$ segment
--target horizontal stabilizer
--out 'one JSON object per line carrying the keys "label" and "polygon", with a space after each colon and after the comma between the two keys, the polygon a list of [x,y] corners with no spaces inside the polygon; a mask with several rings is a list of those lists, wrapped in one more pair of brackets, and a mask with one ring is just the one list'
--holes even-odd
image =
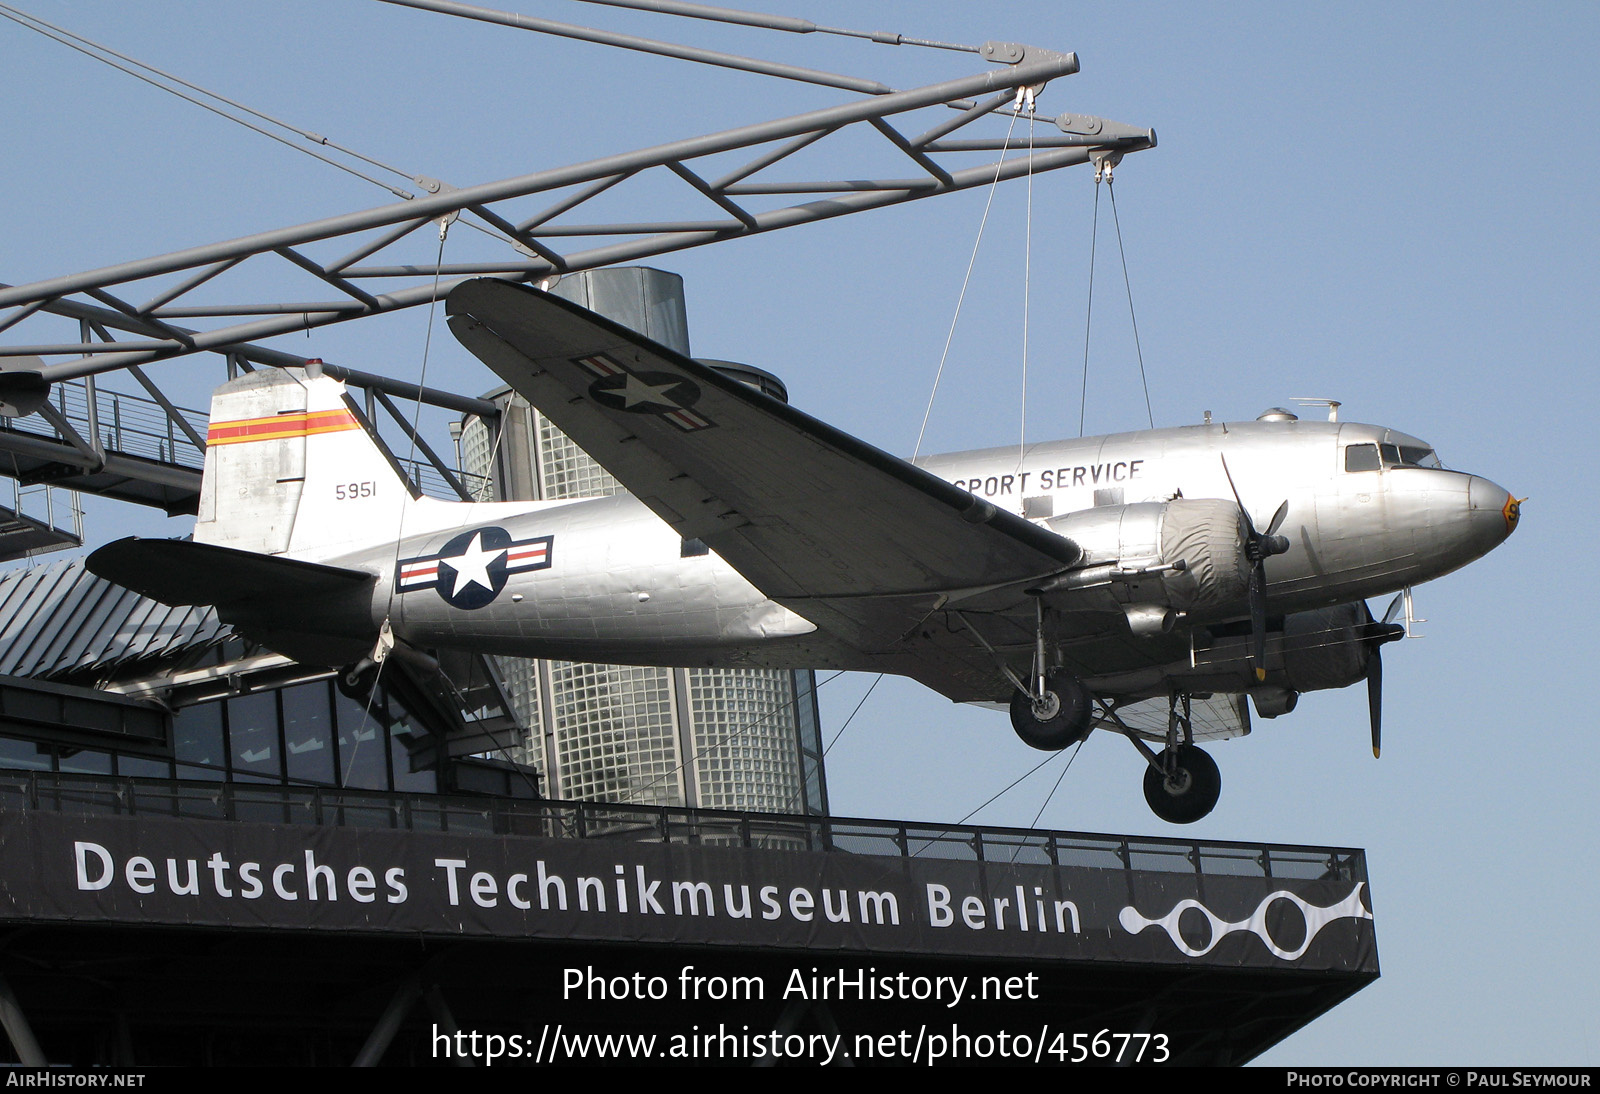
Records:
{"label": "horizontal stabilizer", "polygon": [[375,579],[371,573],[191,541],[126,538],[97,549],[87,560],[87,568],[94,574],[160,602],[174,606],[239,604],[244,602],[328,597],[369,587]]}

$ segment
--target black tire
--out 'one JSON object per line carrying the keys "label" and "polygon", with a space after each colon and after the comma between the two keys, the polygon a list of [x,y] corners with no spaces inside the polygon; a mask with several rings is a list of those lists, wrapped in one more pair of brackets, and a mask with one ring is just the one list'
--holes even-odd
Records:
{"label": "black tire", "polygon": [[363,704],[368,702],[378,677],[379,666],[371,664],[355,664],[344,667],[335,678],[336,687],[344,696]]}
{"label": "black tire", "polygon": [[1092,727],[1093,710],[1089,694],[1080,682],[1066,673],[1059,673],[1046,678],[1046,695],[1054,698],[1055,714],[1042,720],[1037,716],[1030,698],[1018,692],[1014,693],[1010,703],[1011,721],[1018,736],[1030,747],[1045,751],[1059,751],[1086,738]]}
{"label": "black tire", "polygon": [[[1176,750],[1175,785],[1170,785],[1163,772],[1147,765],[1143,783],[1146,800],[1153,812],[1162,820],[1175,824],[1186,824],[1199,820],[1211,812],[1220,797],[1221,783],[1220,772],[1214,760],[1201,749],[1192,745],[1179,745]],[[1161,757],[1164,769],[1168,753],[1163,752]]]}

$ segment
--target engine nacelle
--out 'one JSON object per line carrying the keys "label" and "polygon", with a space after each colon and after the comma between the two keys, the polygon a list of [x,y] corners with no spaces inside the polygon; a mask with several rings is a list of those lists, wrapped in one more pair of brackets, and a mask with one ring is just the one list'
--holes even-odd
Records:
{"label": "engine nacelle", "polygon": [[1184,689],[1196,691],[1223,691],[1248,690],[1262,718],[1272,718],[1292,711],[1300,693],[1346,687],[1366,678],[1374,650],[1365,604],[1355,602],[1286,615],[1281,630],[1269,630],[1266,637],[1266,681],[1258,683],[1254,678],[1248,623],[1227,623],[1223,635],[1200,640],[1192,654],[1192,663],[1172,670],[1173,677],[1182,680]]}
{"label": "engine nacelle", "polygon": [[1349,603],[1285,616],[1282,640],[1283,671],[1289,687],[1299,692],[1343,688],[1366,677],[1371,651],[1366,641],[1366,613],[1362,603]]}
{"label": "engine nacelle", "polygon": [[[1046,586],[1046,591],[1081,591],[1083,599],[1107,599],[1124,608],[1154,606],[1189,612],[1240,606],[1247,599],[1250,564],[1246,555],[1247,526],[1237,505],[1224,500],[1176,498],[1170,501],[1099,507],[1063,515],[1048,522],[1050,529],[1074,541],[1084,552],[1079,566]],[[1144,611],[1143,615],[1156,620],[1160,614]]]}

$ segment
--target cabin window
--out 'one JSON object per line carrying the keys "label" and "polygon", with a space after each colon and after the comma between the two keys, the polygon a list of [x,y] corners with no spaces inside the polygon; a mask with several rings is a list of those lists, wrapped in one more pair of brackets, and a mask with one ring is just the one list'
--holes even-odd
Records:
{"label": "cabin window", "polygon": [[1380,466],[1378,450],[1378,446],[1371,444],[1349,445],[1345,451],[1345,470],[1349,472],[1372,471],[1379,470]]}

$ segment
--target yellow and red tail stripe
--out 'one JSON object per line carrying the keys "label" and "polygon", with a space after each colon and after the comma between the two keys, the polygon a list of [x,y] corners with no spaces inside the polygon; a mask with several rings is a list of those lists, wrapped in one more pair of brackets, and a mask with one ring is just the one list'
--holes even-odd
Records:
{"label": "yellow and red tail stripe", "polygon": [[219,445],[268,440],[288,439],[361,428],[359,423],[347,408],[321,411],[288,413],[266,417],[214,423],[208,428],[207,445]]}

